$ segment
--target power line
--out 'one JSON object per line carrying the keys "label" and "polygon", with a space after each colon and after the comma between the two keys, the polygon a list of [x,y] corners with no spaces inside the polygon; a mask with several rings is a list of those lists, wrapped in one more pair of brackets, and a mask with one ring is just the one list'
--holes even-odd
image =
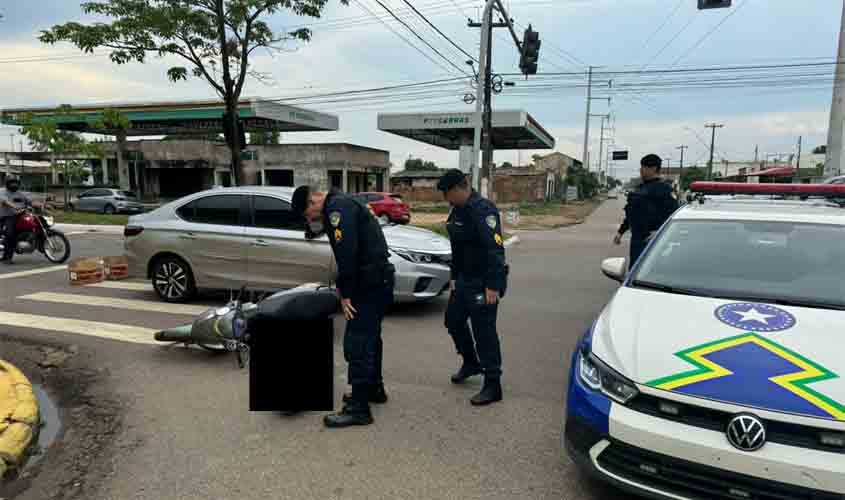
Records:
{"label": "power line", "polygon": [[[687,0],[679,0],[675,7],[664,20],[649,36],[644,43],[636,52],[642,52],[647,47],[650,42],[668,23],[674,16],[681,7]],[[635,60],[637,59],[632,57],[630,60]]]}
{"label": "power line", "polygon": [[424,43],[443,59],[460,72],[467,74],[466,71],[447,58],[438,50],[422,37],[406,23],[401,19],[386,5],[380,0],[374,0],[406,28],[420,40]]}
{"label": "power line", "polygon": [[439,62],[435,60],[405,37],[399,33],[383,20],[381,19],[364,4],[358,0],[351,0],[354,2],[381,22],[388,29],[407,44],[416,50],[434,64],[448,72],[452,72]]}
{"label": "power line", "polygon": [[423,14],[418,10],[407,0],[402,1],[409,6],[413,11],[438,33],[450,43],[468,57],[477,63],[478,63],[478,60],[453,41],[452,39],[445,34],[436,26]]}
{"label": "power line", "polygon": [[697,48],[713,33],[729,19],[743,8],[751,0],[746,0],[741,4],[736,7],[737,8],[731,10],[721,21],[705,34],[685,52],[672,64],[672,68],[675,66]]}

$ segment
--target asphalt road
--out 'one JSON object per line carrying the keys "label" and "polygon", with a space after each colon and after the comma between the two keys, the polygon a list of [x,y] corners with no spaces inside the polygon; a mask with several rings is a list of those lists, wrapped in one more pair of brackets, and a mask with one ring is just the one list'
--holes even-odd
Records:
{"label": "asphalt road", "polygon": [[[625,255],[625,248],[610,244],[621,213],[622,201],[608,200],[584,224],[554,231],[518,233],[522,241],[509,249],[512,270],[509,292],[500,309],[499,328],[503,348],[505,401],[489,407],[475,409],[467,401],[480,387],[480,379],[456,388],[448,380],[460,362],[442,325],[445,300],[395,309],[384,321],[384,373],[390,402],[373,408],[376,423],[369,427],[335,430],[323,429],[320,411],[292,417],[248,412],[248,370],[238,370],[231,356],[212,356],[200,350],[115,340],[147,338],[147,332],[191,321],[196,307],[165,306],[140,284],[123,288],[71,287],[63,270],[18,277],[7,274],[51,267],[42,257],[21,257],[18,265],[0,270],[0,331],[17,336],[72,343],[97,352],[98,364],[110,372],[114,389],[130,406],[124,440],[141,443],[132,453],[111,457],[116,473],[106,478],[90,478],[102,482],[100,498],[130,500],[233,498],[350,499],[608,499],[628,496],[586,480],[573,467],[560,446],[569,355],[576,341],[617,286],[600,273],[602,258]],[[74,255],[120,255],[123,243],[118,235],[76,235],[72,237]],[[342,319],[336,322],[337,402],[345,389],[342,350]],[[214,304],[210,297],[200,304]]]}

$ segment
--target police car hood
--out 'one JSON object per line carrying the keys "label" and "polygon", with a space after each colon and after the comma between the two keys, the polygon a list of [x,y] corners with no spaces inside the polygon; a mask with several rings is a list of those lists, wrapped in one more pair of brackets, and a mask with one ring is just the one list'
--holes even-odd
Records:
{"label": "police car hood", "polygon": [[391,248],[427,253],[448,254],[452,250],[448,239],[432,231],[417,227],[405,225],[386,225],[382,227],[387,244]]}
{"label": "police car hood", "polygon": [[612,368],[634,382],[657,389],[749,407],[835,420],[845,421],[845,379],[840,378],[845,372],[841,346],[845,340],[841,311],[704,298],[622,287],[598,318],[593,328],[592,353]]}

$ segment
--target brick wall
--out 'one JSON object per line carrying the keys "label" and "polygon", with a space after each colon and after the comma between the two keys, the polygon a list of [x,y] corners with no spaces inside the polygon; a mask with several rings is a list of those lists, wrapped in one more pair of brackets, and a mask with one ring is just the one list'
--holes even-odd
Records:
{"label": "brick wall", "polygon": [[542,201],[545,199],[546,181],[547,175],[544,173],[533,175],[510,175],[496,176],[494,184],[495,192],[495,203],[515,203],[523,201]]}
{"label": "brick wall", "polygon": [[443,195],[435,188],[439,179],[410,179],[412,180],[392,178],[391,187],[391,192],[402,196],[405,201],[432,202],[438,202],[443,201]]}

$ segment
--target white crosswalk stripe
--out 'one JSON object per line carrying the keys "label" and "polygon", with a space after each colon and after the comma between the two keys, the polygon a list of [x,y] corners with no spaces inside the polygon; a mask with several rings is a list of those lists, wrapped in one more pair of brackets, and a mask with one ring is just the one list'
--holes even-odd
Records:
{"label": "white crosswalk stripe", "polygon": [[177,304],[172,304],[161,302],[86,295],[48,292],[38,292],[32,294],[21,296],[17,299],[65,304],[101,307],[116,308],[134,311],[151,312],[196,316],[208,310],[209,306],[204,306]]}
{"label": "white crosswalk stripe", "polygon": [[39,315],[23,314],[7,312],[0,312],[0,325],[76,334],[141,344],[161,345],[161,343],[154,340],[154,334],[157,330],[126,325],[73,319]]}
{"label": "white crosswalk stripe", "polygon": [[67,265],[61,265],[59,266],[54,266],[23,271],[17,272],[0,274],[0,280],[5,280],[18,278],[30,276],[40,274],[42,274],[67,270]]}
{"label": "white crosswalk stripe", "polygon": [[103,282],[85,285],[87,287],[98,288],[115,289],[133,291],[153,291],[152,285],[148,282],[130,281],[105,281]]}

